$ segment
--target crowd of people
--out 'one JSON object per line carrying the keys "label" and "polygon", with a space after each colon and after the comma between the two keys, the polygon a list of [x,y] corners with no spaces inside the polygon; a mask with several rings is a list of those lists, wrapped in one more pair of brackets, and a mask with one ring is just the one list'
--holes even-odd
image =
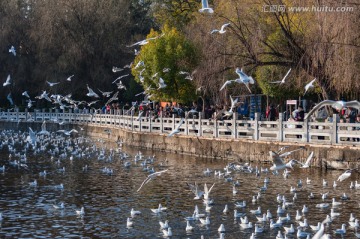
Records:
{"label": "crowd of people", "polygon": [[[130,106],[129,102],[122,106],[118,103],[114,103],[105,105],[100,109],[98,113],[109,114],[120,114],[121,110],[123,114],[132,115],[138,115],[141,111],[142,117],[151,117],[155,118],[162,117],[184,117],[189,111],[190,113],[186,116],[191,118],[195,117],[199,117],[199,114],[202,113],[202,118],[207,119],[214,119],[216,118],[222,120],[221,114],[230,108],[226,106],[213,105],[207,104],[203,112],[202,106],[195,102],[190,105],[184,105],[180,103],[166,103],[163,107],[160,103],[146,102],[140,102],[142,103],[133,102]],[[360,122],[360,112],[353,108],[349,107],[339,112],[337,112],[339,116],[339,122],[358,123]],[[301,104],[298,108],[288,113],[288,117],[285,120],[292,122],[303,122],[305,117],[305,112]],[[276,107],[271,103],[267,108],[261,120],[276,121],[279,117],[279,113]],[[332,116],[328,116],[324,108],[311,118],[312,121],[319,120],[323,120],[326,122],[332,122]],[[248,115],[241,115],[240,106],[234,108],[234,112],[238,112],[238,120]]]}

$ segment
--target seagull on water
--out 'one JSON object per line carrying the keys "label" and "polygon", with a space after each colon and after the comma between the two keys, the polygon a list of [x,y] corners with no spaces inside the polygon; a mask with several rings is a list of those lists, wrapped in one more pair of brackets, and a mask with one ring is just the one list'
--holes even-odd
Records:
{"label": "seagull on water", "polygon": [[220,30],[216,29],[213,30],[209,33],[213,34],[215,33],[224,34],[226,32],[225,28],[230,25],[230,23],[226,23],[222,25]]}
{"label": "seagull on water", "polygon": [[316,111],[324,106],[330,106],[338,111],[342,110],[344,108],[350,107],[355,108],[358,110],[360,110],[360,102],[356,100],[352,101],[347,101],[349,102],[343,101],[338,101],[328,100],[324,100],[318,104],[311,110],[306,114],[307,115],[303,118],[306,119]]}
{"label": "seagull on water", "polygon": [[279,84],[280,84],[280,85],[285,83],[285,80],[291,71],[291,67],[281,81],[277,81],[271,82],[269,83]]}
{"label": "seagull on water", "polygon": [[80,207],[82,208],[80,210],[76,210],[76,214],[79,216],[81,216],[85,215],[84,207]]}
{"label": "seagull on water", "polygon": [[202,2],[202,8],[200,9],[199,10],[200,13],[210,13],[210,14],[214,12],[212,8],[209,7],[208,0],[204,0],[200,1]]}
{"label": "seagull on water", "polygon": [[160,172],[155,172],[149,175],[148,176],[142,183],[138,189],[137,188],[137,192],[139,192],[143,186],[149,182],[156,177],[159,176],[165,172],[169,170],[167,168],[166,170],[158,171]]}

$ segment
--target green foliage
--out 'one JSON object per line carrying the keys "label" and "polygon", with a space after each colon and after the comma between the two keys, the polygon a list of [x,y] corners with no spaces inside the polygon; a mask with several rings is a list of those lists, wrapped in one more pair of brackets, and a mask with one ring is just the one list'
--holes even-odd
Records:
{"label": "green foliage", "polygon": [[[157,38],[149,41],[149,43],[141,47],[140,53],[135,59],[132,70],[132,73],[135,77],[136,81],[141,82],[143,86],[151,96],[151,100],[164,101],[189,102],[195,98],[195,88],[192,82],[187,79],[186,80],[184,75],[178,74],[181,71],[191,72],[198,62],[198,54],[194,46],[178,31],[174,28],[169,27],[165,25],[162,30],[161,34],[155,31],[151,31],[147,38],[151,38],[155,37]],[[167,86],[165,88],[159,89],[159,81],[161,77]],[[143,62],[144,66],[137,67],[139,62]]]}

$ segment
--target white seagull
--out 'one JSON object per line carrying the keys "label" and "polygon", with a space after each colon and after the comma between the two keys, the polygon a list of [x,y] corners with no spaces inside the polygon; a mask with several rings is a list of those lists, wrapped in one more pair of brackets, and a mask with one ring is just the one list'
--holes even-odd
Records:
{"label": "white seagull", "polygon": [[112,72],[116,73],[117,72],[125,70],[122,68],[113,66],[112,68]]}
{"label": "white seagull", "polygon": [[241,83],[245,84],[245,85],[251,94],[251,91],[249,87],[249,84],[253,84],[255,83],[254,79],[250,76],[246,75],[242,70],[243,69],[236,68],[235,72],[238,74],[240,79]]}
{"label": "white seagull", "polygon": [[162,78],[160,76],[159,81],[159,88],[157,89],[161,89],[166,87],[167,86]]}
{"label": "white seagull", "polygon": [[291,67],[281,81],[277,81],[271,82],[269,83],[279,84],[280,84],[280,85],[285,83],[285,80],[291,71]]}
{"label": "white seagull", "polygon": [[176,134],[180,133],[180,128],[183,123],[184,123],[184,119],[183,117],[179,123],[172,132],[167,135],[167,137],[170,137]]}
{"label": "white seagull", "polygon": [[6,80],[3,84],[4,87],[10,85],[11,84],[10,80],[11,80],[10,74],[8,75]]}
{"label": "white seagull", "polygon": [[92,97],[99,98],[98,94],[96,94],[87,84],[88,93],[86,94],[88,97]]}
{"label": "white seagull", "polygon": [[139,192],[143,186],[149,182],[156,177],[159,176],[165,172],[169,170],[167,169],[165,170],[164,170],[157,172],[153,173],[149,175],[148,176],[142,183],[139,188],[138,190],[137,188],[137,192]]}
{"label": "white seagull", "polygon": [[115,79],[112,83],[113,84],[117,81],[125,77],[129,76],[129,74],[124,75],[120,76],[119,77]]}
{"label": "white seagull", "polygon": [[308,157],[305,163],[306,164],[302,164],[301,168],[309,168],[311,163],[312,157],[313,159],[314,152],[312,151]]}
{"label": "white seagull", "polygon": [[73,79],[71,78],[75,76],[73,75],[70,76],[65,80],[70,81]]}
{"label": "white seagull", "polygon": [[22,94],[22,96],[24,96],[28,98],[30,98],[30,97],[27,91],[24,91]]}
{"label": "white seagull", "polygon": [[360,102],[356,100],[352,101],[347,101],[349,102],[343,101],[338,101],[328,100],[324,100],[318,104],[311,110],[306,114],[307,115],[303,118],[306,119],[316,111],[324,106],[330,106],[338,111],[342,110],[343,108],[350,107],[355,108],[358,110],[360,110]]}
{"label": "white seagull", "polygon": [[213,34],[215,33],[224,34],[226,32],[225,28],[231,24],[229,23],[224,24],[222,25],[220,30],[216,29],[213,30],[209,33]]}
{"label": "white seagull", "polygon": [[50,87],[52,87],[60,83],[61,82],[52,82],[46,81]]}
{"label": "white seagull", "polygon": [[155,37],[145,39],[140,41],[126,47],[132,47],[137,45],[141,45],[140,46],[148,44],[151,40],[154,40],[163,36],[165,35],[163,34],[160,35]]}
{"label": "white seagull", "polygon": [[354,169],[349,169],[347,170],[342,174],[338,177],[337,181],[340,181],[341,182],[345,180],[350,177],[352,172]]}
{"label": "white seagull", "polygon": [[208,4],[208,0],[202,0],[202,8],[200,9],[199,10],[200,13],[210,13],[210,14],[214,12],[212,8],[210,8]]}
{"label": "white seagull", "polygon": [[16,51],[14,46],[11,46],[10,50],[9,48],[9,53],[12,53],[15,57],[16,55]]}
{"label": "white seagull", "polygon": [[313,83],[314,83],[316,79],[315,77],[312,81],[307,84],[306,83],[304,95],[306,94],[306,93],[309,89],[314,87]]}

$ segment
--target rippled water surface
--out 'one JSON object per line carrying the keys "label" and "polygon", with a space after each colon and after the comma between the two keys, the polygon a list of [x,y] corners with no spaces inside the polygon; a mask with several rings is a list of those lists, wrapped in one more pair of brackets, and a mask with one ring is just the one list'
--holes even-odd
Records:
{"label": "rippled water surface", "polygon": [[[173,232],[172,238],[203,238],[249,238],[254,229],[241,230],[239,218],[233,218],[234,202],[246,200],[247,208],[237,210],[246,214],[251,222],[257,222],[256,217],[248,211],[260,207],[264,213],[269,208],[275,218],[278,203],[275,198],[277,194],[285,195],[288,201],[292,202],[294,194],[290,192],[290,186],[296,186],[298,196],[293,205],[288,206],[286,212],[290,214],[291,221],[283,224],[299,226],[295,219],[296,210],[301,210],[304,204],[309,207],[309,212],[305,214],[309,224],[314,225],[323,220],[330,211],[331,206],[326,209],[319,209],[314,206],[322,201],[320,193],[330,192],[325,202],[331,203],[333,197],[343,203],[334,210],[340,213],[325,229],[334,238],[342,238],[334,234],[333,230],[340,228],[342,223],[347,223],[347,232],[344,238],[356,238],[353,230],[348,227],[349,216],[352,211],[356,217],[360,218],[359,202],[360,190],[349,189],[350,181],[358,180],[358,175],[353,175],[334,189],[332,184],[342,172],[338,171],[324,171],[317,169],[295,169],[287,180],[280,175],[262,174],[258,177],[251,173],[231,172],[232,182],[221,177],[205,176],[203,172],[206,168],[223,171],[228,162],[187,156],[161,153],[141,150],[145,157],[155,155],[155,162],[146,166],[153,167],[157,171],[168,169],[165,173],[146,184],[138,193],[137,190],[149,173],[143,170],[142,161],[134,162],[134,156],[138,151],[129,147],[121,149],[129,154],[130,168],[124,168],[124,161],[116,153],[112,161],[99,160],[95,154],[90,158],[75,158],[70,162],[70,154],[60,160],[57,155],[51,160],[49,154],[43,152],[35,156],[28,152],[27,170],[9,165],[8,148],[4,146],[1,153],[0,166],[5,165],[5,173],[0,173],[0,211],[2,215],[0,230],[0,238],[151,238],[164,238],[158,222],[168,220]],[[209,196],[215,201],[210,211],[206,212],[202,200],[194,200],[194,195],[186,184],[196,182],[202,191],[205,183],[210,187],[214,182],[215,184]],[[209,216],[211,224],[203,227],[198,220],[190,221],[195,230],[187,234],[185,217],[192,216],[196,204],[201,212]],[[275,238],[279,229],[269,229],[269,222],[260,225],[264,227],[265,233],[257,235],[257,238]],[[270,179],[267,190],[262,192],[259,201],[255,203],[251,202],[252,197],[258,193],[266,176]],[[132,207],[142,213],[132,218],[133,227],[127,229],[126,222]],[[157,208],[160,203],[168,209],[159,214],[152,213],[150,208]],[[241,184],[235,188],[239,191],[233,196],[233,182],[238,180]],[[227,231],[221,236],[217,230],[222,223]],[[101,171],[105,167],[113,169],[113,174],[109,175]],[[86,214],[80,217],[75,213],[83,206]],[[344,192],[349,196],[349,200],[343,201],[339,198]],[[59,205],[63,202],[65,209],[57,209],[52,205]],[[322,179],[328,180],[329,186],[323,188]],[[309,192],[314,192],[316,199],[308,199]],[[224,206],[228,204],[229,212],[223,214]],[[312,180],[311,185],[306,185],[306,176]],[[304,182],[302,187],[297,186],[299,178]],[[44,170],[48,172],[45,177],[38,174]],[[37,186],[29,185],[37,179]],[[88,171],[83,171],[84,165],[88,165]],[[62,182],[64,189],[57,188]],[[65,166],[65,172],[58,171]],[[269,167],[269,165],[257,165],[261,167]],[[305,231],[313,233],[308,227]],[[160,165],[166,158],[167,162]],[[109,155],[108,149],[105,155]],[[17,159],[13,156],[11,160]]]}

